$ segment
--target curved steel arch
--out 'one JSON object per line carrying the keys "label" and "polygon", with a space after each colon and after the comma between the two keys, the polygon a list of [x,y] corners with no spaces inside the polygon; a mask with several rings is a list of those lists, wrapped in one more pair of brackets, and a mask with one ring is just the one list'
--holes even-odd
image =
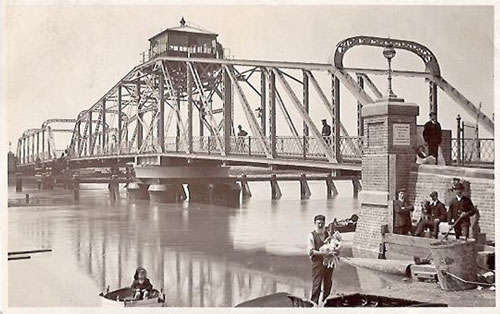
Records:
{"label": "curved steel arch", "polygon": [[348,50],[355,46],[367,46],[386,47],[390,42],[397,49],[403,49],[412,52],[418,56],[423,60],[427,71],[433,75],[440,76],[440,68],[436,57],[430,49],[418,43],[410,41],[394,39],[366,36],[355,36],[343,40],[336,45],[333,61],[336,68],[341,69],[343,68],[343,57]]}
{"label": "curved steel arch", "polygon": [[42,129],[49,125],[49,124],[54,123],[75,123],[76,121],[76,119],[72,119],[58,118],[54,118],[52,119],[48,119],[43,122],[41,127]]}

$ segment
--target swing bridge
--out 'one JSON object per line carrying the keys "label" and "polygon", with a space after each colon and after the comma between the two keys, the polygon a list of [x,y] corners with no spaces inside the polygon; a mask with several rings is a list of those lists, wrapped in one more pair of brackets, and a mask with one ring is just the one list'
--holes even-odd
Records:
{"label": "swing bridge", "polygon": [[[73,119],[48,119],[38,128],[26,130],[17,141],[17,166],[19,172],[30,172],[38,165],[49,165],[64,152],[69,168],[81,168],[133,162],[138,164],[157,165],[181,163],[206,163],[230,165],[253,165],[302,170],[309,169],[348,174],[360,174],[363,146],[362,107],[385,96],[370,77],[390,74],[394,77],[406,77],[425,81],[428,86],[429,110],[438,111],[438,90],[450,97],[462,110],[478,118],[478,123],[488,131],[493,131],[494,122],[442,76],[436,56],[425,46],[412,41],[363,36],[355,36],[339,42],[334,51],[332,63],[315,63],[228,59],[223,57],[201,57],[188,52],[183,56],[156,54],[135,67],[109,89],[96,103],[82,111]],[[344,67],[343,56],[354,46],[370,46],[384,48],[391,45],[396,49],[410,51],[419,57],[425,65],[425,71],[409,71]],[[342,120],[341,105],[347,105],[341,98],[341,87],[357,100],[357,135],[349,134]],[[321,107],[327,112],[332,131],[330,136],[324,136],[311,115]],[[242,112],[248,126],[248,136],[238,136],[234,125],[245,124],[235,120],[235,111]],[[59,142],[55,139],[60,132],[68,134],[69,142]]]}

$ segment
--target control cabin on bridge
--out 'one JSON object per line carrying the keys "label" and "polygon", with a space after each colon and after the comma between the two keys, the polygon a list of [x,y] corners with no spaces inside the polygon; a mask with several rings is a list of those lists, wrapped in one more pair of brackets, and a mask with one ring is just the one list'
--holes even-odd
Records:
{"label": "control cabin on bridge", "polygon": [[217,34],[194,26],[186,25],[186,22],[183,17],[180,22],[180,26],[169,28],[157,34],[149,39],[150,43],[150,47],[149,54],[151,59],[159,55],[175,56],[179,57],[208,58],[223,58],[223,49],[221,44],[217,42]]}

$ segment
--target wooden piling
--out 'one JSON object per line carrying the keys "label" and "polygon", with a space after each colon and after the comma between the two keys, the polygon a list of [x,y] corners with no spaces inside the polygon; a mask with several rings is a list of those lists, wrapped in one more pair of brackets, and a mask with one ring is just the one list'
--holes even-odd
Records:
{"label": "wooden piling", "polygon": [[22,177],[21,173],[16,173],[16,192],[22,192]]}
{"label": "wooden piling", "polygon": [[77,204],[79,201],[79,179],[77,175],[73,175],[72,184],[73,182],[73,200],[74,204]]}
{"label": "wooden piling", "polygon": [[242,174],[241,181],[240,180],[241,186],[242,199],[244,200],[249,198],[252,197],[252,194],[248,183],[247,176],[246,174]]}
{"label": "wooden piling", "polygon": [[299,181],[300,183],[300,187],[301,199],[309,199],[311,195],[310,189],[307,181],[305,173],[301,174]]}
{"label": "wooden piling", "polygon": [[116,175],[112,175],[111,178],[109,185],[109,189],[110,197],[111,201],[114,202],[119,198],[119,193],[118,176]]}
{"label": "wooden piling", "polygon": [[327,199],[331,199],[335,196],[338,195],[338,192],[334,183],[333,178],[331,174],[330,173],[326,179],[327,191]]}
{"label": "wooden piling", "polygon": [[271,184],[271,195],[273,200],[277,200],[281,198],[282,197],[282,193],[280,189],[279,185],[277,181],[276,176],[277,175],[273,174],[272,173],[270,182]]}
{"label": "wooden piling", "polygon": [[29,194],[26,194],[25,197],[26,204],[29,204],[29,198],[30,198]]}
{"label": "wooden piling", "polygon": [[353,190],[353,197],[356,198],[358,197],[358,194],[361,189],[362,189],[361,184],[358,179],[354,179],[352,180]]}

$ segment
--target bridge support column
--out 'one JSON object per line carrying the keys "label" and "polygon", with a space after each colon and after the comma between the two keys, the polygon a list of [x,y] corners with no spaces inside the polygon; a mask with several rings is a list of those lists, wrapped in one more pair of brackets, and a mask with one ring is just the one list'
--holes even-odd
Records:
{"label": "bridge support column", "polygon": [[240,203],[240,199],[241,189],[239,185],[235,182],[229,183],[216,183],[212,185],[211,193],[211,203],[214,204],[232,207],[239,207]]}
{"label": "bridge support column", "polygon": [[127,188],[128,198],[130,201],[141,200],[148,200],[149,198],[148,187],[150,186],[147,184],[134,182],[130,182]]}
{"label": "bridge support column", "polygon": [[311,195],[310,189],[305,174],[301,174],[300,179],[300,185],[301,199],[309,199]]}
{"label": "bridge support column", "polygon": [[276,175],[272,173],[270,182],[271,186],[271,196],[273,200],[277,200],[281,198],[282,197],[282,193],[276,178]]}
{"label": "bridge support column", "polygon": [[362,160],[362,167],[363,189],[359,194],[361,206],[353,244],[353,249],[362,251],[366,255],[376,258],[379,252],[379,246],[383,241],[381,230],[382,226],[392,225],[393,209],[392,202],[395,198],[397,189],[403,188],[407,189],[415,187],[408,186],[408,178],[410,167],[415,161],[414,147],[416,147],[416,117],[419,112],[419,106],[407,103],[395,97],[387,97],[376,102],[365,105],[362,109],[362,115],[364,123],[364,133],[366,137],[364,144]]}
{"label": "bridge support column", "polygon": [[243,174],[240,182],[241,183],[241,187],[242,199],[245,200],[253,196],[252,195],[252,194],[248,183],[246,174]]}
{"label": "bridge support column", "polygon": [[191,202],[210,203],[210,201],[212,197],[212,188],[211,184],[207,183],[189,183],[188,185],[189,197],[189,201]]}
{"label": "bridge support column", "polygon": [[240,197],[241,189],[235,181],[230,183],[192,183],[188,184],[189,196],[189,201],[192,202],[206,203],[234,207],[239,207],[240,201]]}
{"label": "bridge support column", "polygon": [[353,197],[356,198],[358,197],[358,194],[359,192],[362,188],[360,181],[358,179],[354,179],[352,180],[353,190]]}
{"label": "bridge support column", "polygon": [[16,173],[16,192],[22,192],[22,174],[20,173]]}
{"label": "bridge support column", "polygon": [[72,184],[73,186],[73,202],[74,204],[78,204],[79,202],[79,180],[78,176],[74,175],[73,176]]}
{"label": "bridge support column", "polygon": [[185,198],[185,194],[182,185],[176,184],[169,184],[160,183],[156,184],[151,184],[148,189],[150,199],[152,203],[177,203],[183,201]]}
{"label": "bridge support column", "polygon": [[109,185],[109,192],[110,198],[113,203],[120,197],[119,190],[118,176],[113,174],[110,182]]}
{"label": "bridge support column", "polygon": [[338,191],[335,185],[331,174],[329,174],[326,180],[327,192],[327,199],[332,199],[334,196],[338,195]]}

